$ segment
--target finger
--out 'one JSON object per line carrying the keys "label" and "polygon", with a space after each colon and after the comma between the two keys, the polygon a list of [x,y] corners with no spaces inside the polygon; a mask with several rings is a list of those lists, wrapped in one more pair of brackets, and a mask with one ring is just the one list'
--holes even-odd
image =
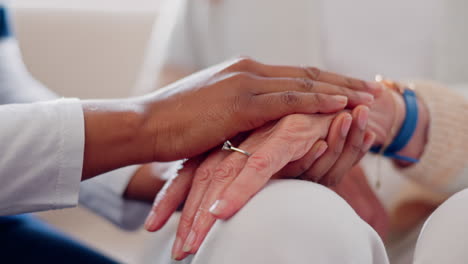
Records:
{"label": "finger", "polygon": [[169,218],[176,210],[181,203],[183,202],[189,191],[192,180],[193,174],[203,158],[201,156],[190,159],[183,164],[183,168],[178,171],[178,175],[167,181],[155,199],[153,206],[145,222],[145,229],[151,232],[154,232],[162,228]]}
{"label": "finger", "polygon": [[344,174],[351,169],[356,160],[361,154],[363,150],[363,144],[367,126],[369,114],[369,108],[366,106],[359,106],[352,112],[353,118],[353,123],[348,137],[346,141],[346,144],[342,153],[336,162],[330,169],[320,182],[325,185],[329,186],[335,185],[340,181]]}
{"label": "finger", "polygon": [[376,135],[375,133],[368,130],[365,135],[361,153],[357,158],[354,163],[353,166],[357,165],[366,154],[367,154],[374,143],[376,139]]}
{"label": "finger", "polygon": [[258,63],[255,65],[257,73],[267,77],[282,77],[303,78],[333,84],[339,86],[346,87],[357,91],[361,91],[371,93],[377,96],[382,92],[382,86],[376,82],[369,82],[326,71],[320,69],[315,67],[310,67],[280,66]]}
{"label": "finger", "polygon": [[[217,200],[210,209],[210,212],[217,218],[225,219],[230,217],[246,204],[249,199],[261,189],[272,176],[288,163],[294,161],[305,154],[298,151],[302,149],[309,149],[311,146],[305,148],[302,140],[290,143],[282,133],[275,134],[267,141],[248,159],[246,164],[239,174],[229,186],[221,195],[220,199]],[[319,139],[319,134],[314,137],[310,138],[310,142],[314,142]]]}
{"label": "finger", "polygon": [[344,109],[347,104],[347,98],[342,96],[335,96],[316,93],[288,92],[280,92],[253,96],[252,100],[244,113],[246,115],[245,120],[251,120],[248,125],[250,126],[248,130],[258,127],[270,121],[279,119],[287,115],[298,113],[306,114],[321,113],[333,113]]}
{"label": "finger", "polygon": [[303,157],[299,160],[292,162],[288,164],[282,169],[274,175],[273,175],[272,179],[285,178],[295,178],[301,175],[309,169],[319,157],[323,155],[328,148],[327,142],[323,140],[318,140],[320,141],[316,142],[309,152]]}
{"label": "finger", "polygon": [[331,95],[341,95],[347,97],[349,106],[354,107],[362,104],[370,106],[374,100],[374,96],[369,93],[356,91],[352,89],[341,86],[313,80],[306,78],[293,78],[277,77],[273,78],[269,77],[252,76],[252,85],[255,87],[254,92],[258,94],[262,94],[289,91],[308,92],[321,93]]}
{"label": "finger", "polygon": [[346,139],[349,133],[353,120],[351,114],[347,113],[343,113],[337,116],[330,127],[329,133],[327,138],[328,148],[324,154],[303,174],[302,178],[310,181],[319,182],[321,178],[322,178],[338,159],[342,152],[346,143]]}
{"label": "finger", "polygon": [[[184,251],[194,254],[199,248],[211,228],[217,219],[209,212],[209,210],[213,203],[219,198],[221,193],[226,189],[240,172],[247,161],[248,156],[238,153],[232,153],[223,160],[217,167],[212,178],[210,185],[204,196],[197,213],[189,235],[184,245]],[[253,151],[242,145],[239,147],[248,151]]]}
{"label": "finger", "polygon": [[368,92],[376,96],[380,95],[383,88],[381,84],[377,82],[369,82],[322,70],[318,68],[304,66],[300,67],[294,66],[283,66],[263,64],[247,57],[240,57],[233,61],[226,67],[224,71],[229,72],[247,72],[266,77],[278,77],[301,78],[306,78],[311,80],[323,82],[349,88],[358,91]]}
{"label": "finger", "polygon": [[190,230],[196,213],[207,188],[208,188],[213,173],[216,166],[224,157],[227,153],[220,151],[215,151],[206,158],[195,171],[191,187],[180,218],[172,251],[172,255],[174,259],[180,259],[186,256],[183,247],[183,242],[186,240]]}

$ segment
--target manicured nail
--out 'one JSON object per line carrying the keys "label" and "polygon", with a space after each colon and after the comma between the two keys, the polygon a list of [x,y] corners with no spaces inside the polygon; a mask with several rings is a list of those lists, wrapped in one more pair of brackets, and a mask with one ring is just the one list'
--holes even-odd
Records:
{"label": "manicured nail", "polygon": [[351,127],[352,121],[352,117],[348,115],[343,119],[341,129],[342,138],[343,137],[345,138],[349,132],[349,131]]}
{"label": "manicured nail", "polygon": [[226,208],[228,203],[224,200],[218,200],[210,207],[209,211],[210,213],[216,216],[221,214],[225,209]]}
{"label": "manicured nail", "polygon": [[316,160],[323,155],[328,148],[328,145],[324,142],[322,142],[319,146],[314,156],[314,160]]}
{"label": "manicured nail", "polygon": [[172,253],[172,259],[177,260],[179,259],[181,255],[180,255],[182,248],[182,242],[181,238],[177,237],[176,238],[173,248]]}
{"label": "manicured nail", "polygon": [[369,112],[369,108],[365,107],[363,107],[359,110],[358,117],[358,125],[361,130],[364,130],[366,128],[368,121]]}
{"label": "manicured nail", "polygon": [[194,243],[196,239],[196,235],[195,231],[191,230],[191,231],[188,236],[186,242],[184,243],[183,250],[184,252],[189,253],[192,249],[194,245]]}
{"label": "manicured nail", "polygon": [[147,218],[145,222],[145,229],[149,231],[153,231],[152,230],[154,226],[153,223],[155,222],[156,218],[156,214],[152,211],[151,211]]}
{"label": "manicured nail", "polygon": [[367,152],[370,149],[376,138],[376,134],[372,132],[369,134],[365,136],[363,144],[362,149],[363,152]]}
{"label": "manicured nail", "polygon": [[366,86],[371,90],[374,91],[372,92],[378,91],[382,89],[382,85],[378,82],[366,82]]}
{"label": "manicured nail", "polygon": [[356,93],[359,97],[362,102],[363,103],[368,104],[372,104],[374,101],[374,96],[368,93],[364,92],[356,92]]}
{"label": "manicured nail", "polygon": [[332,99],[334,99],[341,105],[346,106],[348,102],[348,98],[346,96],[336,95],[332,97],[334,98]]}

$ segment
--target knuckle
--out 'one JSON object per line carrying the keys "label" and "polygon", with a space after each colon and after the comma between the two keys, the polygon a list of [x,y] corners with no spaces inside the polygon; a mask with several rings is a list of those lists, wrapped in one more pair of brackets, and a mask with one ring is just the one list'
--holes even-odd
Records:
{"label": "knuckle", "polygon": [[236,63],[239,69],[243,69],[246,70],[250,69],[253,65],[255,63],[253,59],[247,56],[239,56],[237,59]]}
{"label": "knuckle", "polygon": [[315,85],[315,82],[313,80],[302,78],[300,78],[299,81],[299,86],[300,86],[302,90],[309,92],[313,90]]}
{"label": "knuckle", "polygon": [[307,115],[299,114],[293,114],[285,117],[280,121],[279,127],[279,131],[287,131],[294,132],[296,133],[301,131],[306,127],[310,129],[311,128],[312,128],[309,124]]}
{"label": "knuckle", "polygon": [[179,235],[181,235],[181,233],[191,228],[193,220],[187,216],[182,216],[180,219],[179,223],[179,227],[180,227],[178,231]]}
{"label": "knuckle", "polygon": [[286,105],[296,105],[300,103],[301,99],[298,94],[297,92],[289,91],[285,92],[283,92],[281,96],[281,102]]}
{"label": "knuckle", "polygon": [[216,181],[223,182],[233,177],[234,175],[234,168],[232,164],[227,163],[222,166],[217,167],[214,173],[214,178]]}
{"label": "knuckle", "polygon": [[199,224],[197,223],[201,223],[205,222],[205,219],[208,211],[208,207],[207,209],[206,206],[201,205],[197,210],[194,219],[194,224],[192,226]]}
{"label": "knuckle", "polygon": [[306,76],[312,80],[316,80],[315,81],[319,80],[321,74],[321,70],[319,68],[315,67],[305,67],[304,69],[306,73]]}
{"label": "knuckle", "polygon": [[248,166],[258,172],[267,170],[270,166],[271,162],[270,158],[266,155],[254,155],[249,158]]}
{"label": "knuckle", "polygon": [[199,168],[198,168],[196,172],[195,179],[194,179],[196,183],[203,184],[207,184],[209,181],[211,177],[212,173],[212,169],[204,166],[203,166]]}
{"label": "knuckle", "polygon": [[316,93],[314,94],[313,95],[313,100],[316,105],[318,105],[325,104],[326,102],[326,96],[323,94]]}
{"label": "knuckle", "polygon": [[275,136],[276,137],[282,142],[289,143],[287,144],[293,143],[294,139],[298,138],[297,134],[303,131],[302,127],[304,126],[298,122],[290,122],[282,124],[281,125],[278,131]]}
{"label": "knuckle", "polygon": [[293,143],[294,140],[295,142],[295,136],[297,133],[299,129],[297,129],[293,126],[289,127],[285,127],[275,136],[282,142],[284,142],[289,144]]}
{"label": "knuckle", "polygon": [[354,155],[359,155],[362,151],[362,146],[359,144],[353,142],[353,143],[350,144],[349,151]]}
{"label": "knuckle", "polygon": [[352,94],[350,90],[346,88],[339,86],[335,86],[339,94],[347,96],[351,96]]}

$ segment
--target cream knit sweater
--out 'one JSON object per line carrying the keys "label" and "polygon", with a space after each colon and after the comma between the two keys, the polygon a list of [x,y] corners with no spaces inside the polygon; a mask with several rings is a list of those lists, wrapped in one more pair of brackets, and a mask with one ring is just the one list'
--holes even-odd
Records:
{"label": "cream knit sweater", "polygon": [[405,175],[429,187],[434,190],[453,193],[463,189],[468,188],[468,99],[462,95],[437,83],[422,81],[414,82],[417,93],[426,104],[429,110],[431,120],[429,131],[429,138],[423,154],[419,163],[400,171]]}

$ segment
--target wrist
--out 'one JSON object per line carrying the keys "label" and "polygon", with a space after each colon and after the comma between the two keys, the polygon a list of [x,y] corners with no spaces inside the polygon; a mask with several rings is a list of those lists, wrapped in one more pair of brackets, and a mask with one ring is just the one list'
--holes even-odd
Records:
{"label": "wrist", "polygon": [[83,180],[121,167],[130,165],[143,163],[151,160],[152,156],[152,150],[145,138],[145,117],[143,109],[136,99],[123,99],[121,100],[86,100],[82,102],[85,125],[85,145],[83,171]]}
{"label": "wrist", "polygon": [[376,106],[372,110],[376,111],[382,114],[378,114],[373,117],[374,122],[381,124],[371,128],[376,135],[376,139],[374,142],[374,147],[383,146],[390,143],[394,140],[396,135],[401,128],[405,118],[406,112],[405,103],[401,95],[394,91],[390,89],[384,89],[380,98],[375,101]]}
{"label": "wrist", "polygon": [[423,152],[426,142],[429,119],[429,112],[424,104],[413,91],[403,86],[391,81],[382,79],[381,82],[389,89],[385,89],[382,97],[376,101],[375,113],[381,113],[375,115],[375,119],[381,126],[375,126],[381,133],[376,142],[377,146],[374,146],[372,150],[375,153],[380,153],[385,156],[393,158],[397,165],[406,166],[418,161]]}
{"label": "wrist", "polygon": [[[408,143],[402,150],[396,153],[402,156],[413,158],[419,160],[423,154],[428,137],[428,133],[430,121],[430,115],[426,105],[424,103],[419,97],[417,101],[418,105],[418,110],[419,116],[416,128],[414,133],[411,139]],[[403,161],[395,160],[395,164],[405,167],[413,164],[408,162]]]}

